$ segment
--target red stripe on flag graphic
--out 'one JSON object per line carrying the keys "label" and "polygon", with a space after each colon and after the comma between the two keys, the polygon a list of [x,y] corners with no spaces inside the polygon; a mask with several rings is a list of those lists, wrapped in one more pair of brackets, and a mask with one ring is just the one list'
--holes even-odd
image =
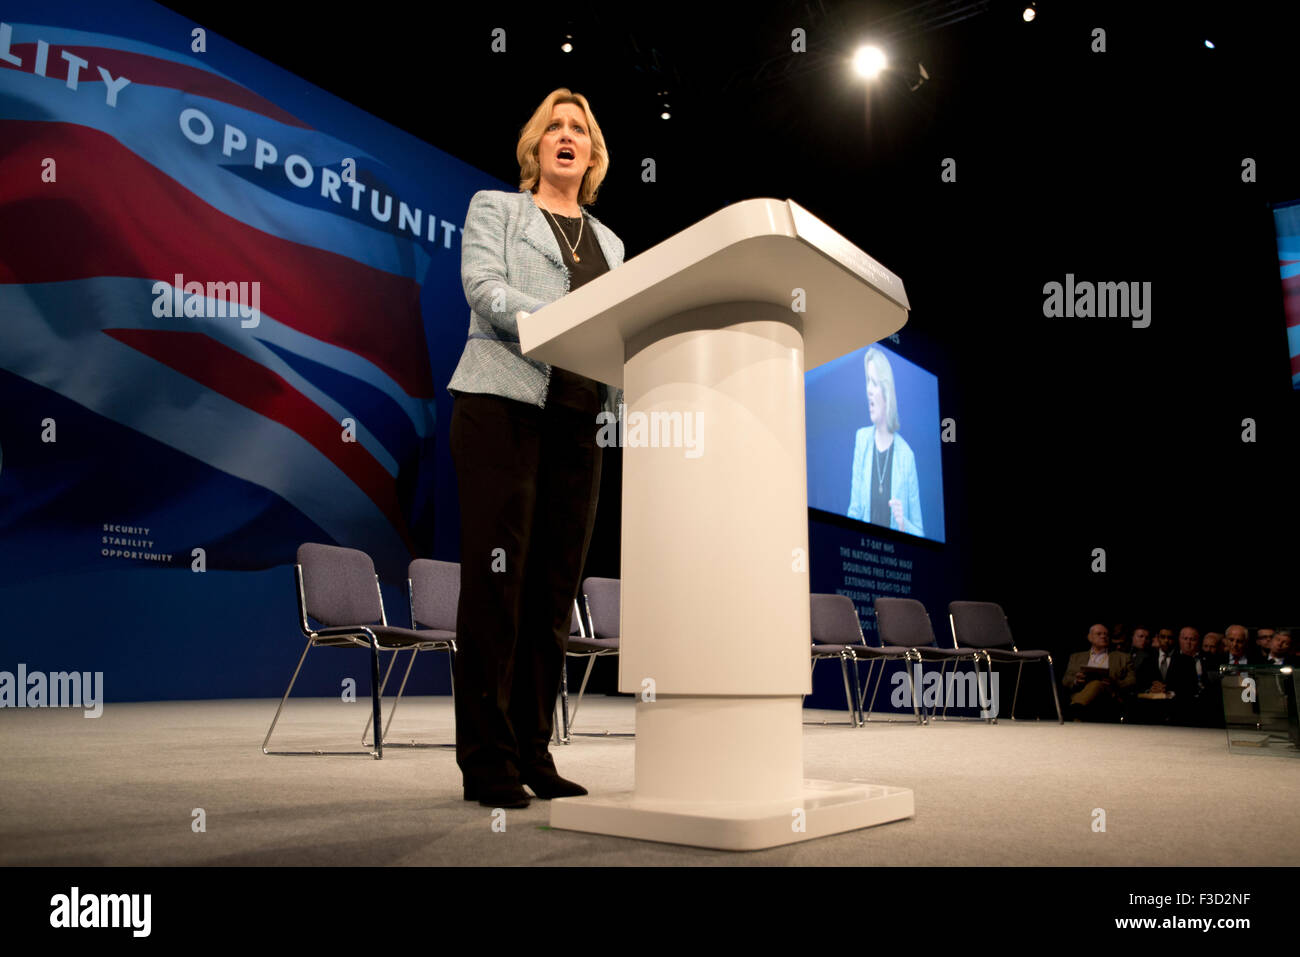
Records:
{"label": "red stripe on flag graphic", "polygon": [[105,334],[172,368],[213,391],[293,430],[335,465],[378,506],[409,548],[413,547],[398,502],[394,479],[360,442],[343,442],[342,426],[280,376],[260,364],[201,333],[126,329],[107,329]]}
{"label": "red stripe on flag graphic", "polygon": [[[212,207],[105,133],[67,123],[4,120],[0,122],[0,183],[4,184],[2,207],[5,228],[0,230],[0,282],[19,284],[63,281],[100,276],[133,277],[171,282],[178,273],[188,282],[260,282],[260,310],[285,325],[371,360],[412,396],[432,396],[432,380],[416,281],[368,266],[347,257],[280,238],[250,226]],[[40,174],[45,157],[57,160],[57,182],[44,183]],[[153,298],[142,298],[141,309],[152,311]]]}
{"label": "red stripe on flag graphic", "polygon": [[[49,44],[44,77],[65,82],[71,65],[61,54],[64,50],[90,64],[78,72],[78,84],[103,84],[103,78],[96,67],[104,67],[114,79],[125,76],[131,83],[172,89],[221,102],[254,112],[286,125],[307,129],[311,127],[270,101],[238,84],[203,69],[148,55],[103,47],[76,45]],[[38,45],[34,42],[13,44],[9,52],[22,60],[19,66],[0,60],[0,68],[33,73]]]}

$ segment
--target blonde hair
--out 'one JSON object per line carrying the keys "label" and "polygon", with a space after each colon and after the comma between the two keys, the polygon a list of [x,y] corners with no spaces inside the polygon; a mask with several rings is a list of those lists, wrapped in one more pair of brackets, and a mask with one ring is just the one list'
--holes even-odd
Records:
{"label": "blonde hair", "polygon": [[557,88],[545,98],[521,130],[515,153],[521,170],[520,188],[535,192],[540,181],[541,167],[537,148],[550,122],[555,106],[567,103],[577,105],[584,115],[591,143],[591,157],[595,164],[585,171],[577,198],[578,205],[588,205],[595,201],[598,190],[608,171],[609,158],[603,134],[585,97],[566,88]]}
{"label": "blonde hair", "polygon": [[864,359],[864,372],[869,376],[868,366],[873,361],[877,364],[878,376],[883,393],[885,404],[885,425],[892,432],[896,434],[899,430],[899,422],[895,384],[891,366],[884,352],[877,348],[872,347],[867,350]]}

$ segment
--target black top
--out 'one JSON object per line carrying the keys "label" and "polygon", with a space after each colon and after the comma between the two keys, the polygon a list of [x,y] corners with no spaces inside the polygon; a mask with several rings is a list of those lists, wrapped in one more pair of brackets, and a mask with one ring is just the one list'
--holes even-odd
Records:
{"label": "black top", "polygon": [[[584,222],[578,217],[555,216],[546,210],[541,210],[543,217],[551,227],[570,275],[570,292],[610,270],[598,242],[596,234],[589,221]],[[553,366],[546,401],[547,407],[558,406],[593,414],[601,409],[599,385],[595,380]],[[575,263],[571,246],[575,247],[578,259]]]}
{"label": "black top", "polygon": [[888,505],[892,492],[892,455],[895,443],[891,442],[887,450],[882,454],[873,441],[872,446],[872,470],[870,480],[870,521],[874,524],[892,527],[892,511]]}

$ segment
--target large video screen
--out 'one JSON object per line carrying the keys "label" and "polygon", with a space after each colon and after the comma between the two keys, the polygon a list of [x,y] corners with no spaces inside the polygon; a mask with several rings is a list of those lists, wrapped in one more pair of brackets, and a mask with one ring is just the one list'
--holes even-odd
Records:
{"label": "large video screen", "polygon": [[1285,317],[1289,349],[1291,380],[1294,389],[1300,389],[1300,200],[1274,207],[1274,216],[1277,239],[1279,265],[1283,289]]}
{"label": "large video screen", "polygon": [[878,343],[849,354],[805,373],[809,507],[939,542],[945,542],[941,465],[938,377]]}

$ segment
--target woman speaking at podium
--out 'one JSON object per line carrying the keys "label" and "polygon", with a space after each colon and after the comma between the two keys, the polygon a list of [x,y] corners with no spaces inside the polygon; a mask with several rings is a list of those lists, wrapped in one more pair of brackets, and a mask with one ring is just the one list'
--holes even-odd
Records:
{"label": "woman speaking at podium", "polygon": [[457,752],[466,798],[491,807],[524,807],[530,802],[524,784],[540,798],[583,795],[587,789],[559,776],[549,751],[564,651],[595,516],[602,469],[596,415],[603,410],[617,412],[618,390],[521,355],[517,326],[533,312],[622,263],[623,242],[583,208],[593,202],[610,165],[604,138],[585,98],[561,87],[547,96],[523,128],[515,150],[521,171],[520,192],[478,191],[471,199],[462,236],[462,283],[471,310],[468,341],[448,387],[455,399],[450,424],[450,450],[456,470],[461,513],[461,578],[454,673]]}

